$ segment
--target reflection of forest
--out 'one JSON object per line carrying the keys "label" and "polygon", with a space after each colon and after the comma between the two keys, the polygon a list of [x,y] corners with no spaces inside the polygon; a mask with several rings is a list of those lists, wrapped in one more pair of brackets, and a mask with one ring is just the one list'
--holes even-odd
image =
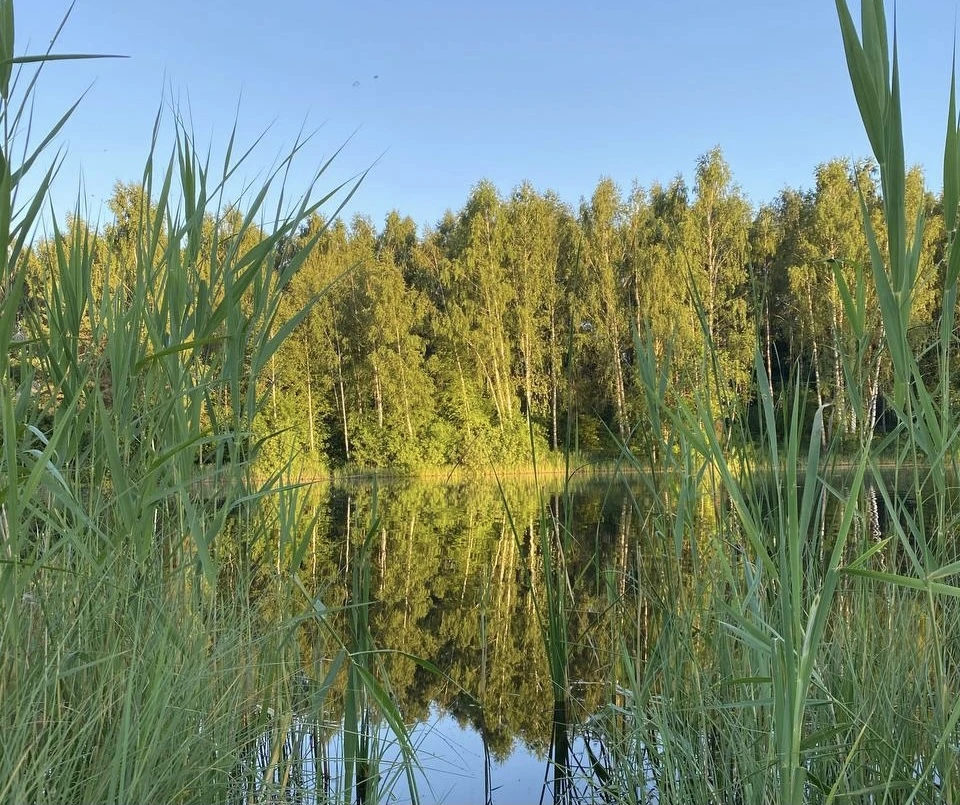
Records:
{"label": "reflection of forest", "polygon": [[[254,594],[268,611],[275,567],[299,567],[299,577],[322,604],[323,617],[302,619],[290,672],[304,684],[298,710],[306,715],[318,759],[338,758],[343,722],[345,673],[329,675],[340,644],[331,640],[326,625],[346,636],[347,607],[367,606],[375,656],[362,659],[386,686],[406,725],[427,722],[439,711],[482,734],[493,759],[504,760],[516,742],[542,757],[547,754],[555,703],[542,632],[545,587],[540,517],[557,545],[562,543],[569,586],[567,675],[573,727],[583,735],[602,722],[613,735],[653,718],[692,741],[716,728],[703,713],[729,717],[729,679],[762,678],[763,663],[719,625],[729,617],[731,602],[745,601],[768,620],[776,616],[776,588],[742,587],[748,576],[756,585],[755,563],[741,579],[737,567],[745,566],[742,527],[730,513],[730,500],[696,477],[634,476],[629,489],[623,480],[582,482],[566,491],[513,480],[501,490],[493,483],[434,484],[406,482],[373,488],[368,485],[319,489],[307,508],[317,516],[301,537],[304,550],[293,559],[283,549],[283,528],[276,529],[274,545],[250,546],[252,564],[263,569],[263,581]],[[846,578],[838,590],[830,640],[857,656],[872,640],[863,624],[864,611],[884,613],[890,602],[871,588]],[[920,516],[915,499],[894,493],[894,512],[872,484],[863,489],[852,531],[858,551],[874,544],[896,518]],[[803,559],[809,583],[815,585],[842,509],[839,500],[823,495],[818,529],[810,533]],[[762,473],[750,481],[761,516],[770,518],[774,489]],[[830,683],[844,681],[848,655],[827,656],[820,675]],[[897,567],[904,555],[895,542],[872,557],[877,569]],[[351,579],[360,567],[370,576],[368,604],[351,598]],[[765,709],[751,708],[744,729],[767,733]],[[917,617],[915,602],[904,600],[897,617]],[[639,704],[632,674],[643,674],[645,700]],[[884,614],[876,626],[883,635],[892,627]],[[831,476],[837,490],[844,489],[843,474]],[[440,669],[426,669],[417,657]]]}
{"label": "reflection of forest", "polygon": [[[542,605],[542,561],[539,548],[540,506],[536,489],[528,483],[517,481],[505,485],[503,492],[517,532],[514,536],[499,488],[493,483],[474,482],[455,485],[412,483],[380,487],[376,493],[377,524],[370,544],[372,572],[370,624],[376,646],[395,652],[384,654],[384,670],[394,697],[407,722],[427,720],[431,703],[482,732],[495,759],[507,756],[515,738],[537,753],[546,752],[550,734],[553,699],[537,608]],[[575,606],[570,612],[570,680],[575,684],[576,705],[591,713],[608,694],[614,651],[606,613],[611,612],[607,570],[614,570],[614,596],[634,587],[622,580],[635,577],[636,540],[629,537],[635,518],[627,497],[617,485],[583,484],[570,491],[572,532],[567,538],[566,559]],[[347,602],[349,545],[358,546],[369,532],[374,493],[370,487],[324,489],[313,553],[305,562],[328,603]],[[559,488],[541,490],[550,529],[566,520]],[[438,677],[406,655],[430,660],[447,676]]]}

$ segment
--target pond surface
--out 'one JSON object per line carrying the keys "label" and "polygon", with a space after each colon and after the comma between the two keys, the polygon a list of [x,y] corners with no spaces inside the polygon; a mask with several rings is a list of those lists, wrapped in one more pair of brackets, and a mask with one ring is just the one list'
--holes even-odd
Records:
{"label": "pond surface", "polygon": [[[421,802],[538,802],[546,787],[549,802],[548,764],[554,703],[541,626],[544,597],[541,527],[552,541],[564,529],[567,567],[576,604],[568,614],[570,625],[569,669],[575,701],[582,717],[610,696],[608,671],[615,652],[608,621],[614,599],[622,606],[636,585],[637,565],[646,550],[655,555],[637,525],[636,496],[619,482],[579,482],[564,499],[558,484],[537,489],[532,483],[512,480],[499,487],[495,482],[362,484],[324,489],[316,501],[317,521],[305,565],[326,605],[334,607],[350,601],[350,565],[358,543],[366,542],[371,571],[368,616],[374,645],[382,651],[379,668],[411,733],[421,767],[417,781]],[[336,778],[341,736],[329,730],[321,756],[331,759],[327,773]],[[385,801],[409,802],[407,784],[401,776]],[[384,782],[397,752],[388,746],[383,752]],[[441,674],[420,666],[412,657],[427,659]]]}
{"label": "pond surface", "polygon": [[[559,484],[536,487],[529,482],[415,483],[362,484],[324,488],[314,500],[316,519],[303,567],[322,601],[333,611],[351,604],[351,574],[360,560],[369,568],[368,622],[376,654],[375,670],[410,731],[419,764],[416,780],[420,802],[511,804],[554,801],[550,757],[554,699],[543,634],[546,589],[541,541],[563,545],[568,581],[568,662],[573,724],[583,723],[616,697],[617,657],[625,634],[636,657],[645,656],[658,613],[674,608],[665,591],[683,580],[665,578],[709,548],[722,498],[707,494],[698,497],[681,533],[655,515],[647,486],[622,480],[580,481],[563,494]],[[342,702],[331,701],[326,725],[303,725],[291,735],[289,753],[301,756],[302,790],[323,790],[325,780],[342,779]],[[379,801],[403,803],[411,799],[394,738],[384,724],[372,730],[380,742]],[[887,526],[881,501],[868,488],[857,527],[862,538],[875,539]],[[305,648],[307,678],[322,679],[327,668]],[[586,758],[584,730],[574,732],[573,757]],[[680,563],[663,559],[680,551]],[[294,796],[305,804],[318,800]]]}

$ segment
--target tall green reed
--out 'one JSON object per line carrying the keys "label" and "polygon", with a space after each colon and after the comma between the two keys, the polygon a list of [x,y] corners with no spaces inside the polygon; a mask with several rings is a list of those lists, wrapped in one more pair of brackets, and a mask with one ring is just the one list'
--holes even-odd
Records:
{"label": "tall green reed", "polygon": [[[344,677],[340,792],[330,792],[347,805],[351,802],[375,803],[391,797],[402,779],[412,803],[420,800],[415,772],[419,769],[415,749],[401,712],[395,702],[382,664],[382,652],[375,644],[370,627],[370,612],[375,603],[370,590],[373,546],[380,536],[376,487],[373,489],[369,526],[358,545],[347,544],[350,584],[348,598],[342,607],[328,607],[321,595],[311,594],[298,575],[293,576],[294,584],[310,603],[310,610],[297,618],[301,621],[308,618],[330,635],[331,644],[337,646],[320,690],[324,695],[338,675]],[[440,671],[431,662],[416,658],[411,658],[428,673],[440,675]],[[342,632],[334,625],[337,615],[345,618],[346,626]],[[386,762],[389,750],[397,750],[398,763]]]}
{"label": "tall green reed", "polygon": [[[622,643],[627,705],[623,718],[606,721],[605,742],[617,753],[618,791],[626,800],[654,796],[660,801],[826,801],[865,797],[884,802],[955,801],[955,738],[960,712],[955,693],[958,588],[949,580],[960,570],[952,537],[959,521],[954,487],[957,426],[952,411],[956,297],[960,260],[953,248],[960,188],[960,158],[954,78],[951,89],[944,164],[944,205],[950,239],[941,273],[943,299],[937,338],[921,344],[910,327],[924,219],[907,221],[897,47],[890,49],[882,1],[863,2],[859,35],[843,0],[837,6],[850,76],[867,133],[880,168],[884,227],[878,232],[862,206],[871,262],[850,284],[838,270],[834,275],[854,337],[843,366],[852,404],[862,425],[851,468],[844,478],[831,468],[841,445],[825,438],[824,409],[814,412],[809,433],[802,378],[795,377],[776,400],[759,354],[754,367],[760,442],[742,426],[745,410],[730,418],[716,384],[669,408],[662,403],[670,361],[658,361],[642,333],[636,343],[650,442],[624,449],[625,460],[644,471],[660,502],[654,514],[663,535],[674,534],[676,573],[689,575],[676,590],[685,603],[660,602],[661,619],[643,655]],[[881,337],[889,355],[895,427],[876,434],[864,388],[866,344]],[[870,508],[879,499],[890,516],[892,536],[875,544],[867,540]],[[712,502],[711,534],[698,534],[696,518],[684,502],[705,494]],[[882,312],[880,332],[869,330],[867,282],[873,285]],[[878,456],[894,449],[898,458],[892,479]],[[719,419],[728,423],[722,439],[714,425]],[[657,457],[652,467],[641,456]]]}
{"label": "tall green reed", "polygon": [[[290,249],[301,227],[321,205],[334,205],[332,221],[364,177],[317,197],[315,189],[331,163],[320,166],[302,196],[291,199],[283,184],[304,143],[300,140],[263,184],[229,205],[226,190],[254,149],[241,150],[232,133],[220,166],[201,156],[183,122],[174,121],[172,152],[164,158],[157,149],[164,124],[159,114],[123,243],[116,248],[83,224],[80,204],[66,230],[51,219],[52,237],[35,243],[60,159],[53,153],[48,169],[39,168],[72,108],[36,143],[29,141],[31,105],[41,68],[66,56],[15,56],[13,2],[0,0],[0,237],[6,257],[0,281],[0,705],[6,732],[0,754],[0,800],[220,802],[290,796],[298,765],[288,752],[291,731],[307,714],[322,722],[338,675],[309,680],[310,697],[303,703],[305,655],[332,656],[352,674],[354,692],[366,690],[382,705],[390,703],[372,672],[360,667],[365,651],[342,652],[343,641],[331,631],[305,636],[297,574],[306,553],[307,508],[287,468],[258,463],[259,451],[273,437],[260,423],[266,396],[260,377],[278,348],[313,304],[282,318],[280,303],[287,285],[316,241]],[[265,575],[275,582],[269,596],[259,583]]]}
{"label": "tall green reed", "polygon": [[897,41],[894,33],[891,55],[883,6],[880,2],[864,3],[861,9],[861,29],[859,37],[845,1],[837,2],[848,68],[864,127],[880,169],[886,242],[885,250],[870,220],[863,222],[871,257],[870,268],[881,310],[883,337],[891,358],[893,379],[893,405],[898,421],[893,435],[901,442],[900,461],[905,467],[906,482],[916,500],[924,502],[914,513],[894,498],[893,490],[878,477],[878,486],[886,504],[894,511],[896,535],[909,562],[910,573],[894,573],[869,567],[870,552],[851,563],[850,574],[920,592],[925,602],[934,657],[931,697],[935,703],[932,724],[936,745],[909,797],[917,798],[922,784],[937,774],[947,802],[956,801],[952,742],[960,712],[951,684],[957,669],[944,641],[952,626],[942,596],[960,596],[960,587],[945,581],[960,571],[952,538],[960,518],[951,486],[956,474],[957,423],[951,405],[955,351],[955,323],[960,256],[955,237],[960,174],[955,68],[952,74],[944,155],[943,180],[944,215],[948,237],[945,260],[941,269],[942,295],[937,340],[928,348],[936,357],[936,374],[932,379],[921,367],[921,346],[914,342],[910,329],[914,291],[920,270],[919,257],[925,222],[922,212],[911,222],[906,213],[904,152]]}

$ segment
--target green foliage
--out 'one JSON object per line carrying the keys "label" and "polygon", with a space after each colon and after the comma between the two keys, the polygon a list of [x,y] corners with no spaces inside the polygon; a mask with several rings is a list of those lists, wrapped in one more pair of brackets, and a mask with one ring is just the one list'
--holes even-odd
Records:
{"label": "green foliage", "polygon": [[[0,800],[21,802],[217,802],[268,799],[295,788],[288,742],[305,697],[319,715],[338,678],[327,669],[305,679],[306,658],[340,653],[341,665],[391,718],[380,684],[335,633],[305,635],[297,574],[305,551],[310,515],[288,476],[289,445],[274,446],[270,386],[282,345],[308,317],[317,292],[287,305],[287,290],[323,235],[314,215],[323,202],[304,194],[286,211],[265,208],[273,184],[296,156],[299,144],[255,195],[228,206],[223,188],[251,152],[235,162],[232,138],[219,175],[201,157],[178,117],[169,160],[151,150],[138,186],[118,185],[110,205],[116,219],[101,233],[90,230],[78,210],[46,241],[30,245],[57,161],[44,173],[36,165],[69,113],[35,146],[26,123],[36,79],[21,68],[65,57],[14,57],[13,2],[0,0],[0,237],[6,257],[0,279],[0,712],[6,729],[0,759]],[[274,560],[265,589],[251,563],[265,555]]]}
{"label": "green foliage", "polygon": [[[504,200],[490,183],[480,182],[461,211],[419,235],[413,222],[391,212],[380,231],[362,216],[324,231],[284,294],[279,319],[323,288],[330,287],[270,363],[265,432],[283,430],[303,466],[388,468],[411,472],[443,465],[485,470],[494,464],[530,463],[527,430],[559,452],[567,422],[574,424],[575,447],[611,455],[619,443],[644,436],[645,422],[632,431],[644,392],[637,376],[632,332],[647,333],[658,360],[672,368],[662,394],[672,403],[691,402],[709,383],[717,389],[717,422],[758,410],[751,355],[761,346],[770,391],[778,396],[795,363],[818,402],[831,404],[824,437],[837,433],[852,441],[873,429],[893,389],[893,370],[885,352],[877,296],[868,290],[861,324],[833,279],[837,267],[849,287],[870,259],[862,228],[861,193],[881,246],[886,240],[876,168],[863,162],[853,171],[837,160],[817,170],[815,191],[788,191],[753,215],[718,148],[699,159],[691,192],[680,178],[667,186],[635,187],[627,199],[606,179],[576,214],[553,195],[522,184]],[[946,242],[936,200],[924,190],[920,172],[912,169],[904,182],[910,214],[923,210],[931,224],[923,231],[909,340],[919,351],[932,341],[938,261]],[[323,226],[320,219],[306,223],[286,247],[302,246]],[[860,369],[847,377],[841,356],[853,348],[861,351]]]}
{"label": "green foliage", "polygon": [[[79,273],[58,292],[97,303],[111,295],[121,311],[135,297],[138,260],[172,254],[205,283],[205,304],[218,303],[226,291],[224,267],[250,257],[289,266],[270,309],[255,307],[267,284],[248,273],[237,295],[243,316],[291,331],[262,355],[257,384],[250,386],[234,373],[221,411],[209,404],[211,424],[229,408],[264,403],[253,420],[251,444],[260,445],[258,471],[267,474],[291,458],[309,475],[344,467],[416,471],[444,465],[486,470],[494,464],[530,463],[527,431],[560,453],[567,422],[574,423],[575,447],[609,455],[631,436],[644,393],[637,377],[632,332],[648,333],[657,359],[672,367],[663,392],[670,402],[692,401],[709,383],[718,389],[718,422],[756,408],[757,389],[750,369],[753,351],[760,345],[771,392],[778,394],[798,360],[807,386],[830,410],[824,436],[839,433],[852,443],[873,429],[893,390],[894,372],[884,341],[878,295],[867,288],[861,322],[843,295],[872,260],[862,225],[867,214],[879,249],[886,249],[883,197],[875,163],[826,162],[818,168],[813,191],[785,190],[775,202],[751,212],[718,147],[698,159],[691,190],[679,177],[667,186],[635,187],[626,198],[610,180],[602,180],[576,214],[553,194],[522,184],[504,199],[488,181],[478,184],[462,210],[423,232],[394,211],[379,230],[367,218],[329,222],[310,211],[271,237],[235,207],[200,210],[216,194],[190,147],[181,147],[179,183],[195,189],[191,220],[172,227],[146,185],[118,185],[108,205],[114,217],[97,234],[75,213],[65,231],[33,247],[22,308],[35,310],[36,334],[76,324],[50,319],[38,293],[65,261],[83,252],[90,291],[77,287]],[[936,290],[947,238],[938,201],[925,188],[917,169],[905,173],[904,200],[908,216],[924,215],[906,339],[926,357],[922,369],[929,372],[939,300]],[[846,376],[841,356],[853,349],[862,354],[856,373]],[[160,276],[145,282],[151,293],[166,293]],[[203,343],[204,362],[217,351]],[[252,356],[234,352],[237,366]]]}
{"label": "green foliage", "polygon": [[[0,243],[0,658],[0,800],[208,802],[281,796],[297,763],[286,751],[299,714],[344,713],[347,779],[336,799],[364,790],[386,796],[378,718],[398,736],[408,773],[414,758],[375,638],[406,638],[451,582],[442,565],[474,562],[473,545],[445,554],[444,527],[418,533],[417,512],[435,504],[423,494],[398,521],[364,523],[361,548],[349,541],[350,583],[304,584],[320,515],[291,479],[340,467],[409,470],[444,464],[474,471],[523,463],[550,451],[611,451],[645,483],[651,505],[634,509],[660,538],[663,560],[642,568],[634,637],[608,640],[611,707],[596,718],[615,761],[604,792],[636,797],[653,771],[658,801],[955,800],[957,559],[955,326],[960,250],[954,250],[960,182],[960,140],[954,87],[949,106],[941,200],[904,164],[896,45],[890,52],[882,2],[863,1],[859,33],[843,1],[838,8],[848,67],[875,161],[821,164],[810,192],[789,190],[754,215],[717,148],[698,159],[690,191],[682,180],[624,193],[604,178],[577,210],[525,183],[504,198],[489,181],[477,184],[461,210],[425,231],[393,212],[380,230],[362,216],[345,225],[307,195],[276,214],[266,206],[276,175],[252,195],[227,203],[223,190],[246,157],[213,170],[178,123],[169,160],[151,151],[140,183],[116,186],[102,232],[90,228],[80,207],[44,241],[31,242],[55,168],[37,163],[70,111],[33,147],[25,142],[36,57],[14,57],[12,2],[0,0]],[[478,621],[435,624],[426,652],[474,628],[457,670],[486,704],[512,687],[535,697],[524,646],[539,635],[554,702],[554,766],[566,775],[576,671],[594,661],[601,641],[574,644],[576,565],[592,543],[574,538],[570,498],[523,498],[500,487],[512,523],[488,519],[497,502],[472,492],[461,508],[490,568]],[[624,529],[610,583],[610,609],[624,617],[628,546]],[[868,499],[891,512],[894,538],[873,545],[864,529]],[[392,666],[411,688],[435,669],[405,653]],[[383,601],[404,602],[403,616],[370,619],[374,583]],[[499,679],[476,673],[490,651],[505,662]],[[495,575],[527,585],[515,601],[491,583]],[[844,451],[854,470],[842,484],[829,469]],[[506,733],[480,721],[497,752],[506,751]],[[911,652],[894,651],[891,629],[910,635]],[[897,477],[883,474],[880,458],[893,455]]]}
{"label": "green foliage", "polygon": [[[660,471],[643,476],[657,502],[648,516],[673,540],[674,554],[662,573],[681,584],[650,585],[635,616],[648,625],[647,606],[656,612],[654,633],[633,644],[623,637],[617,681],[626,692],[615,696],[598,732],[615,759],[605,769],[603,794],[615,800],[655,795],[658,802],[827,802],[867,799],[880,802],[956,802],[955,739],[960,709],[952,689],[957,669],[957,530],[960,518],[955,489],[958,426],[952,409],[957,271],[952,238],[938,247],[939,223],[927,232],[927,215],[935,210],[917,175],[904,166],[896,43],[890,53],[882,0],[863,1],[859,33],[843,0],[836,0],[850,75],[878,169],[835,162],[820,166],[816,191],[803,198],[787,194],[753,226],[752,257],[768,293],[783,293],[769,274],[785,268],[804,319],[801,333],[815,385],[810,389],[802,372],[773,389],[770,352],[756,350],[753,368],[758,414],[753,429],[717,425],[726,404],[724,384],[704,384],[689,401],[666,405],[662,398],[672,370],[663,364],[648,327],[636,339],[644,418],[655,424],[643,453],[624,446],[623,459],[642,472],[651,452]],[[945,155],[945,226],[955,220],[960,187],[955,94],[952,88]],[[703,493],[711,499],[714,528],[704,540],[694,537],[700,513],[688,504]],[[695,301],[705,338],[713,331],[708,298],[701,292]],[[890,408],[883,432],[878,432],[874,408],[881,385]],[[773,332],[776,323],[763,303],[757,318]],[[881,509],[891,518],[886,537],[876,520]]]}

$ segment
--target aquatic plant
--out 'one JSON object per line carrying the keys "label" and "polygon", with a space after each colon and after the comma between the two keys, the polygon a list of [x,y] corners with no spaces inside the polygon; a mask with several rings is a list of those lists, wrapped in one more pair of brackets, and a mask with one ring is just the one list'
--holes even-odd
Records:
{"label": "aquatic plant", "polygon": [[[882,0],[864,0],[859,34],[844,0],[837,5],[850,79],[881,176],[883,224],[874,224],[860,195],[870,259],[850,274],[834,261],[821,266],[832,273],[854,335],[852,342],[838,345],[851,408],[861,425],[856,446],[826,436],[827,405],[810,413],[799,374],[776,393],[759,351],[753,364],[761,444],[744,424],[749,412],[723,409],[723,371],[713,360],[715,384],[676,405],[663,404],[664,362],[641,331],[635,343],[652,445],[624,447],[624,460],[649,473],[650,485],[662,492],[653,515],[662,534],[675,536],[675,572],[687,577],[666,599],[647,593],[660,612],[643,649],[622,636],[622,690],[596,724],[607,755],[602,793],[626,801],[691,802],[826,802],[867,798],[876,802],[954,802],[957,798],[955,747],[960,708],[953,691],[958,633],[956,532],[960,519],[951,479],[955,478],[958,430],[954,412],[955,322],[960,252],[951,233],[940,274],[942,300],[935,338],[921,343],[910,325],[918,281],[925,214],[907,219],[897,39],[890,46]],[[954,233],[960,192],[960,149],[954,79],[951,84],[944,162],[944,213],[948,231]],[[893,422],[878,430],[867,380],[873,373],[865,358],[879,338],[891,358]],[[698,539],[686,489],[705,489],[715,512],[710,536]],[[882,508],[892,531],[885,538],[875,521]],[[877,298],[880,321],[871,324],[867,298]],[[661,477],[655,478],[645,456],[656,455]]]}
{"label": "aquatic plant", "polygon": [[[307,632],[304,624],[329,615],[317,611],[318,592],[297,579],[309,537],[310,513],[287,461],[260,462],[276,435],[264,430],[261,414],[267,401],[262,378],[277,350],[317,299],[280,314],[285,290],[319,237],[295,238],[324,204],[334,217],[363,177],[318,195],[329,162],[319,168],[300,197],[291,197],[284,180],[304,145],[299,140],[263,184],[229,200],[230,180],[255,152],[230,135],[221,166],[210,164],[178,116],[172,123],[172,151],[165,157],[157,149],[166,122],[158,114],[139,187],[128,192],[109,241],[84,225],[80,202],[65,230],[47,209],[60,155],[49,151],[75,105],[42,136],[33,136],[31,110],[41,71],[88,56],[16,55],[13,0],[0,0],[0,350],[0,712],[5,731],[0,756],[0,800],[22,802],[228,802],[313,796],[330,789],[291,752],[291,729],[314,735],[336,712],[327,710],[346,673],[353,698],[381,690],[366,662],[371,647],[358,626],[352,643],[328,629]],[[265,576],[255,557],[268,558],[269,590],[255,589]],[[345,763],[356,763],[362,748],[347,744]],[[355,788],[353,779],[340,781],[346,802]],[[44,225],[54,234],[33,248]]]}

